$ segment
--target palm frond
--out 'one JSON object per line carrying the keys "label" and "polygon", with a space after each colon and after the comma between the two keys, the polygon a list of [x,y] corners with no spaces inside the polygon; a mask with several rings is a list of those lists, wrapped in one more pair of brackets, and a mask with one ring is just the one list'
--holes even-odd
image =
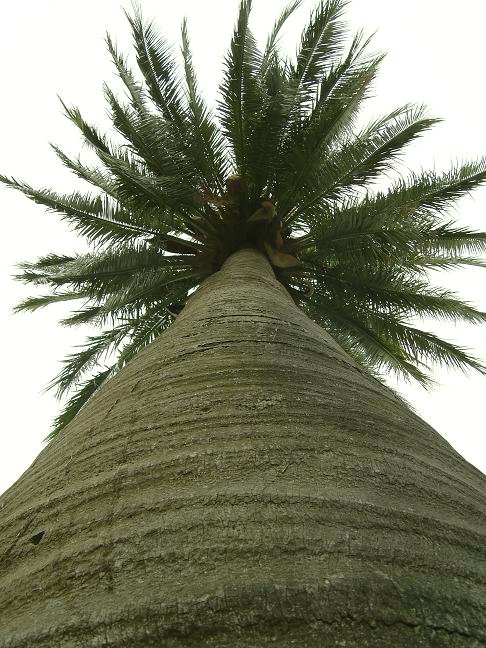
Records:
{"label": "palm frond", "polygon": [[[109,330],[99,335],[90,337],[80,352],[70,356],[64,361],[65,365],[61,372],[47,388],[57,388],[58,395],[62,395],[70,389],[75,389],[74,395],[69,399],[59,416],[55,418],[51,432],[46,440],[50,440],[56,436],[72,421],[75,416],[86,404],[98,389],[100,385],[112,376],[142,349],[149,344],[164,330],[169,326],[173,318],[168,312],[152,312]],[[101,358],[110,354],[121,345],[121,349],[110,366],[96,370]],[[88,371],[92,374],[87,378],[82,378]]]}
{"label": "palm frond", "polygon": [[34,296],[23,299],[13,308],[14,312],[26,312],[24,311],[32,312],[39,309],[54,303],[83,299],[87,296],[81,291],[75,291],[71,292],[65,292],[55,293],[50,295]]}
{"label": "palm frond", "polygon": [[89,298],[103,299],[119,292],[137,281],[157,287],[163,285],[166,279],[170,280],[181,275],[194,275],[199,282],[204,275],[204,269],[198,269],[188,256],[164,256],[156,248],[147,248],[143,247],[128,247],[77,256],[61,265],[45,267],[36,263],[26,263],[19,265],[23,272],[18,278],[32,283],[48,285],[55,289],[65,286],[72,290],[84,290]]}
{"label": "palm frond", "polygon": [[[328,96],[329,88],[323,90],[323,99],[319,98],[310,114],[301,120],[298,128],[286,145],[282,154],[283,164],[279,172],[279,180],[276,191],[276,196],[283,218],[288,222],[295,220],[296,216],[286,217],[296,205],[304,212],[326,193],[321,186],[323,182],[328,182],[336,173],[331,161],[323,171],[323,160],[332,159],[335,144],[350,127],[375,76],[381,58],[377,57],[369,62],[349,68],[340,78],[339,90]],[[349,150],[345,166],[349,170]],[[334,78],[331,87],[335,86]]]}
{"label": "palm frond", "polygon": [[61,215],[63,219],[67,220],[74,229],[91,241],[102,244],[108,241],[118,243],[134,240],[148,236],[152,236],[157,232],[141,225],[134,224],[128,213],[117,205],[106,196],[94,196],[77,192],[67,195],[58,194],[50,190],[44,189],[35,189],[27,184],[4,176],[0,176],[0,181],[7,185],[20,191],[30,199]]}
{"label": "palm frond", "polygon": [[399,110],[395,110],[387,116],[371,124],[359,134],[343,142],[338,149],[318,158],[315,173],[310,169],[308,173],[310,189],[289,220],[298,220],[323,201],[335,200],[343,193],[367,184],[377,179],[384,173],[395,169],[395,161],[403,154],[405,147],[440,120],[424,117],[425,108],[406,106]]}
{"label": "palm frond", "polygon": [[486,375],[486,367],[466,349],[440,338],[434,334],[402,323],[391,326],[389,322],[383,321],[382,326],[389,336],[395,338],[396,342],[406,349],[410,357],[431,364],[437,363],[445,367],[467,371],[467,369],[472,368],[481,373]]}
{"label": "palm frond", "polygon": [[367,272],[365,266],[342,269],[338,266],[326,272],[324,278],[327,290],[340,302],[354,304],[356,308],[361,308],[376,312],[403,317],[410,317],[414,316],[438,318],[455,322],[462,321],[473,323],[486,323],[486,313],[479,311],[471,305],[461,300],[450,291],[433,287],[428,283],[408,277],[404,274],[388,270]]}
{"label": "palm frond", "polygon": [[136,6],[133,17],[125,12],[132,29],[132,34],[137,57],[137,62],[146,82],[150,97],[159,110],[165,120],[173,126],[173,133],[183,138],[187,130],[187,123],[180,83],[176,73],[176,68],[171,49],[159,33],[154,23],[143,19],[140,8]]}
{"label": "palm frond", "polygon": [[248,175],[250,171],[248,163],[248,148],[255,116],[259,112],[262,95],[259,72],[261,68],[262,58],[249,27],[249,19],[251,8],[251,0],[241,0],[238,18],[228,54],[225,59],[225,68],[223,82],[220,89],[221,97],[219,104],[219,113],[224,132],[230,144],[234,157],[236,172],[248,182]]}
{"label": "palm frond", "polygon": [[74,106],[68,107],[60,97],[58,98],[63,107],[65,114],[77,127],[81,132],[86,143],[96,150],[100,150],[108,154],[112,153],[106,137],[100,133],[98,129],[84,120],[79,109]]}
{"label": "palm frond", "polygon": [[265,86],[261,101],[259,112],[253,115],[253,124],[246,153],[248,166],[251,173],[251,198],[254,199],[262,195],[271,195],[275,201],[275,192],[273,188],[279,167],[279,156],[277,152],[280,145],[283,130],[285,126],[287,115],[285,101],[285,93],[286,85],[285,72],[277,61],[266,74]]}
{"label": "palm frond", "polygon": [[190,154],[192,159],[200,172],[203,183],[203,189],[210,192],[223,193],[224,189],[224,182],[229,170],[225,152],[226,145],[222,134],[214,122],[208,109],[199,92],[195,73],[193,65],[186,19],[182,26],[182,51],[187,92],[187,103],[188,107],[187,118],[189,123],[190,141]]}
{"label": "palm frond", "polygon": [[[105,97],[110,108],[111,116],[115,128],[126,140],[134,156],[131,167],[139,172],[143,169],[143,174],[148,175],[147,171],[155,176],[164,178],[165,182],[170,178],[177,178],[180,183],[182,177],[189,186],[189,195],[193,195],[197,183],[193,169],[189,163],[177,150],[172,143],[170,133],[161,119],[139,108],[135,109],[128,106],[123,106],[109,87],[105,83],[104,90]],[[113,153],[109,156],[105,155],[104,160],[109,169],[113,163],[113,158],[120,160],[120,156]],[[125,154],[120,161],[125,164],[130,163],[130,158]],[[134,160],[139,164],[134,166]]]}
{"label": "palm frond", "polygon": [[292,83],[293,106],[290,111],[291,118],[295,116],[296,110],[300,111],[302,106],[313,102],[318,89],[320,78],[340,60],[346,36],[345,25],[341,19],[346,2],[342,0],[327,0],[321,2],[313,13],[307,26],[304,30],[295,63],[291,67],[290,76]]}
{"label": "palm frond", "polygon": [[[79,310],[72,311],[72,314],[67,317],[60,320],[60,324],[67,327],[83,325],[84,324],[105,324],[108,318],[105,316],[105,312],[103,306],[97,305],[88,305]],[[116,318],[112,318],[113,323]]]}
{"label": "palm frond", "polygon": [[100,371],[82,383],[75,394],[67,401],[60,413],[54,420],[50,434],[43,441],[51,441],[73,420],[76,415],[100,387],[113,373],[113,366]]}
{"label": "palm frond", "polygon": [[117,201],[119,197],[117,194],[116,186],[111,177],[105,170],[94,167],[89,167],[81,162],[80,158],[72,159],[60,149],[57,145],[51,144],[51,147],[64,165],[78,177],[92,185],[111,197]]}
{"label": "palm frond", "polygon": [[131,99],[132,106],[135,110],[143,115],[147,112],[147,104],[144,89],[141,84],[135,78],[132,71],[129,69],[126,58],[118,50],[109,33],[107,33],[105,39],[108,49],[119,76],[126,88]]}
{"label": "palm frond", "polygon": [[127,334],[129,326],[125,324],[103,331],[100,335],[89,336],[85,344],[81,346],[81,350],[75,353],[68,355],[63,361],[63,368],[59,373],[49,384],[46,389],[56,389],[58,398],[69,390],[81,383],[83,375],[92,368],[103,355],[108,353],[119,345]]}
{"label": "palm frond", "polygon": [[293,0],[290,4],[285,7],[276,21],[268,37],[262,57],[260,72],[262,78],[265,78],[270,68],[272,61],[278,60],[277,48],[282,28],[291,16],[302,4],[302,0]]}
{"label": "palm frond", "polygon": [[145,317],[137,319],[130,334],[130,338],[119,354],[117,360],[118,367],[124,366],[142,349],[152,342],[156,337],[168,327],[173,320],[173,316],[166,308],[164,311],[152,313]]}
{"label": "palm frond", "polygon": [[439,217],[444,214],[446,210],[460,198],[468,194],[477,187],[486,182],[486,156],[477,161],[454,165],[449,171],[439,175],[431,170],[419,173],[410,172],[408,178],[399,179],[388,193],[387,199],[400,200],[402,209],[414,209],[422,214],[429,214],[434,216],[439,223]]}
{"label": "palm frond", "polygon": [[139,157],[129,154],[126,149],[114,145],[94,127],[85,122],[77,108],[69,108],[63,104],[67,115],[80,129],[87,144],[92,148],[111,175],[110,192],[135,208],[146,209],[164,209],[168,207],[180,212],[181,203],[185,204],[186,209],[195,209],[194,198],[197,188],[197,184],[194,179],[195,175],[181,151],[177,148],[173,133],[164,122],[147,112],[141,117],[134,112],[128,112],[120,105],[111,91],[105,86],[105,93],[111,108],[115,127],[133,144],[135,152]]}
{"label": "palm frond", "polygon": [[413,252],[405,262],[410,269],[423,273],[429,270],[449,270],[459,268],[465,266],[469,266],[486,268],[486,260],[479,257],[473,257],[459,256],[452,254],[451,255],[426,253],[422,254]]}
{"label": "palm frond", "polygon": [[333,336],[358,363],[363,364],[363,357],[367,358],[367,364],[379,374],[390,372],[406,380],[412,378],[424,386],[431,385],[431,380],[423,370],[423,366],[413,358],[389,335],[385,335],[382,329],[375,324],[382,321],[376,318],[371,322],[354,308],[347,308],[342,305],[322,297],[311,301],[307,307],[309,314],[327,328]]}

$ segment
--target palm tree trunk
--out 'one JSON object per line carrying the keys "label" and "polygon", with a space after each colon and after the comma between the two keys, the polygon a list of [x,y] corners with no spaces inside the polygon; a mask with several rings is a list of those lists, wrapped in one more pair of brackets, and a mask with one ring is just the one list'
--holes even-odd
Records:
{"label": "palm tree trunk", "polygon": [[0,498],[0,646],[7,648],[115,646],[124,647],[333,647],[360,648],[482,646],[486,640],[484,476],[459,456],[452,447],[392,393],[355,364],[330,336],[301,312],[275,278],[267,260],[255,250],[241,250],[198,289],[173,325],[97,392],[64,433],[47,446],[18,482]]}

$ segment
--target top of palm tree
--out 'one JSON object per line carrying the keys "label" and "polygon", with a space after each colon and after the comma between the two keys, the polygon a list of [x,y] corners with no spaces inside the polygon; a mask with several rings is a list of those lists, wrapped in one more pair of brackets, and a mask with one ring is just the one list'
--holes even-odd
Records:
{"label": "top of palm tree", "polygon": [[[432,362],[484,371],[482,364],[465,350],[409,323],[414,316],[483,322],[486,316],[448,291],[429,286],[428,270],[485,264],[479,257],[486,251],[486,234],[455,225],[446,214],[449,206],[486,180],[486,159],[456,166],[446,173],[422,172],[400,177],[380,191],[376,185],[395,169],[404,148],[436,123],[421,106],[404,106],[360,129],[356,121],[383,58],[369,53],[369,42],[360,33],[350,41],[343,19],[344,0],[323,0],[311,15],[293,59],[283,57],[278,46],[281,29],[302,0],[294,0],[279,16],[262,51],[249,30],[250,0],[242,0],[224,70],[216,116],[207,108],[196,82],[185,21],[182,27],[183,69],[177,69],[171,50],[152,23],[145,21],[136,7],[129,18],[140,75],[135,75],[109,35],[106,45],[128,94],[121,101],[107,85],[104,89],[114,127],[124,144],[116,144],[83,118],[77,107],[62,106],[100,161],[95,168],[54,149],[64,164],[94,188],[94,192],[63,195],[0,175],[0,180],[65,218],[92,245],[91,253],[72,256],[51,254],[21,265],[21,280],[45,287],[46,293],[21,301],[16,310],[33,310],[54,302],[74,300],[77,308],[62,324],[92,323],[103,328],[99,335],[90,336],[80,351],[68,356],[59,375],[52,382],[59,396],[72,389],[74,393],[54,423],[51,438],[66,425],[100,385],[171,323],[191,292],[239,248],[256,247],[267,255],[277,276],[301,308],[316,321],[324,326],[349,353],[376,374],[392,371],[427,383],[426,367]],[[109,367],[102,362],[114,350],[117,356]]]}

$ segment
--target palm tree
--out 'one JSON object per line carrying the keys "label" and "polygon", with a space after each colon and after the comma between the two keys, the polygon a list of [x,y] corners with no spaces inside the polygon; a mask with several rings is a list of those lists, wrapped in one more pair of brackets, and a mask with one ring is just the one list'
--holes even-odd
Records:
{"label": "palm tree", "polygon": [[486,159],[456,166],[444,174],[425,172],[399,176],[395,165],[404,148],[436,123],[422,108],[407,105],[362,127],[358,116],[383,57],[369,54],[369,41],[359,35],[349,40],[343,21],[343,0],[323,1],[311,15],[294,60],[283,59],[278,46],[281,28],[301,2],[296,0],[282,12],[261,52],[249,29],[250,0],[243,0],[225,66],[217,117],[205,106],[195,79],[186,24],[182,29],[183,81],[179,77],[170,48],[138,9],[129,16],[141,78],[135,75],[109,35],[106,44],[128,93],[123,101],[106,85],[105,92],[116,133],[109,138],[85,120],[77,108],[62,105],[100,162],[96,167],[54,148],[64,164],[95,189],[65,195],[2,176],[0,180],[65,218],[92,246],[90,253],[73,256],[55,253],[21,265],[20,279],[42,287],[43,293],[22,301],[17,310],[33,310],[58,301],[74,301],[75,309],[63,325],[92,324],[102,329],[67,359],[51,386],[71,397],[55,421],[48,444],[28,471],[0,500],[2,563],[0,575],[1,646],[389,646],[478,646],[486,639],[484,569],[484,478],[381,381],[390,371],[427,384],[430,363],[486,371],[468,351],[420,328],[424,317],[483,323],[486,315],[428,280],[430,270],[482,264],[486,234],[455,225],[446,211],[457,199],[486,180]]}

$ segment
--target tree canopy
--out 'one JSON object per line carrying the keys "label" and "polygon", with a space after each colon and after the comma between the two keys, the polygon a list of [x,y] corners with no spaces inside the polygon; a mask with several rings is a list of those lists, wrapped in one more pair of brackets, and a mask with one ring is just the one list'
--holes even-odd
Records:
{"label": "tree canopy", "polygon": [[89,323],[101,329],[68,357],[51,385],[59,395],[72,394],[54,424],[51,437],[64,428],[100,385],[171,324],[190,294],[236,250],[254,246],[267,256],[281,282],[302,310],[331,333],[346,351],[377,376],[392,372],[428,384],[430,363],[486,371],[472,353],[416,325],[416,320],[424,317],[482,323],[486,316],[451,292],[430,285],[429,271],[485,264],[486,234],[457,225],[449,216],[449,206],[486,180],[486,158],[452,167],[447,173],[423,171],[400,175],[397,163],[405,148],[437,123],[422,106],[405,105],[361,127],[358,120],[384,56],[370,53],[370,41],[361,34],[351,37],[344,21],[345,0],[323,0],[312,13],[293,57],[283,55],[278,42],[286,21],[302,4],[295,0],[278,17],[263,48],[259,47],[249,27],[251,0],[242,0],[223,72],[217,109],[210,110],[197,84],[186,23],[182,25],[181,65],[153,22],[145,20],[138,8],[128,15],[138,67],[136,74],[109,34],[106,38],[107,48],[127,93],[121,98],[106,84],[104,90],[115,132],[111,137],[84,119],[78,107],[62,106],[100,162],[94,167],[53,147],[63,164],[90,186],[89,191],[63,194],[0,175],[1,181],[58,214],[90,244],[90,252],[73,256],[53,253],[20,265],[19,279],[39,286],[42,292],[19,303],[17,311],[32,311],[55,302],[74,301],[73,313],[60,323],[67,326]]}

